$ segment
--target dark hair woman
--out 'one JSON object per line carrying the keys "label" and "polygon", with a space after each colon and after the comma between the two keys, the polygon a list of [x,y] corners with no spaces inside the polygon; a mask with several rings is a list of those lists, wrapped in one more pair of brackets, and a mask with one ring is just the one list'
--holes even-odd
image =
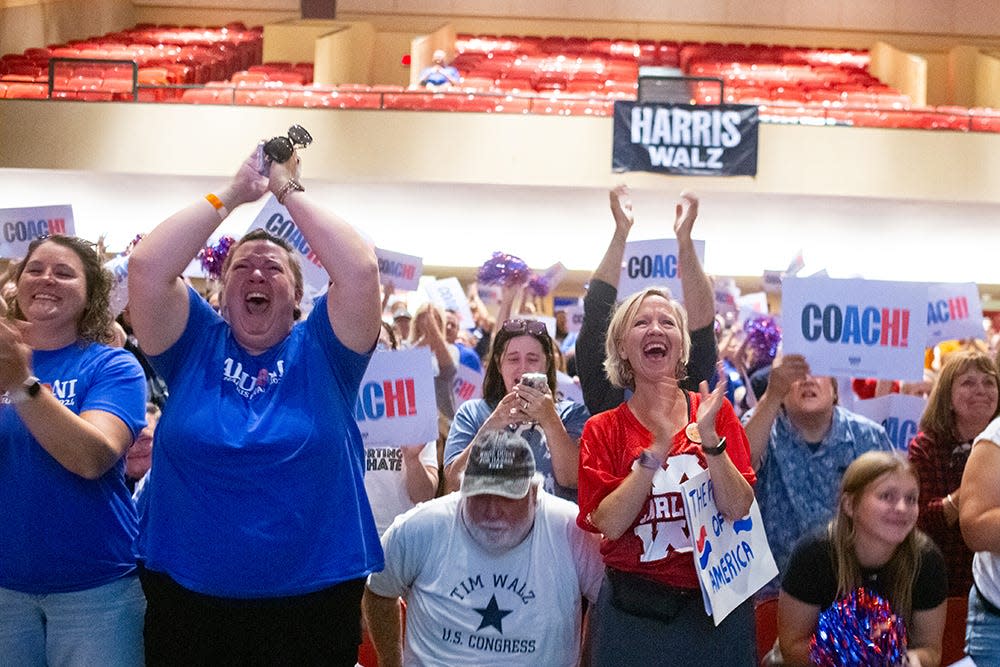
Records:
{"label": "dark hair woman", "polygon": [[[483,398],[466,401],[457,411],[446,442],[444,454],[446,490],[458,490],[465,469],[472,441],[479,432],[506,429],[516,430],[532,447],[538,471],[544,478],[544,490],[575,502],[578,470],[578,440],[589,415],[584,405],[566,400],[556,400],[556,364],[552,339],[541,321],[529,319],[510,319],[499,326],[493,340],[483,382]],[[536,384],[530,377],[525,382],[525,374],[543,375],[545,380]]]}
{"label": "dark hair woman", "polygon": [[145,383],[141,367],[129,352],[103,344],[110,330],[109,296],[111,281],[91,243],[73,237],[53,236],[31,242],[26,256],[12,274],[17,288],[9,305],[9,319],[0,322],[0,472],[0,603],[0,654],[7,665],[66,664],[133,665],[142,663],[142,622],[145,605],[131,549],[138,523],[124,475],[124,454],[144,425]]}

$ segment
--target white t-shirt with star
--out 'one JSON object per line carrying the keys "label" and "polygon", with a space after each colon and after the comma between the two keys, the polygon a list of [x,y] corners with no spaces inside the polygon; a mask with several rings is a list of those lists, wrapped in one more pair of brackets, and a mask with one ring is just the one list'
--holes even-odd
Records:
{"label": "white t-shirt with star", "polygon": [[404,661],[405,665],[576,665],[579,661],[581,597],[596,601],[604,572],[597,536],[581,530],[576,524],[577,505],[539,490],[537,511],[533,529],[521,544],[498,556],[487,552],[471,537],[459,514],[460,495],[456,493],[424,503],[397,518],[382,538],[386,569],[370,576],[368,585],[373,593],[385,597],[404,597],[407,603]]}

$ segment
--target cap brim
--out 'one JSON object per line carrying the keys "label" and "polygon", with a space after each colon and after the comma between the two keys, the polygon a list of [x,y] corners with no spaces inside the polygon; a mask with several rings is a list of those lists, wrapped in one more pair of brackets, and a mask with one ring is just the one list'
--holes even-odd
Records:
{"label": "cap brim", "polygon": [[461,496],[468,497],[482,495],[494,495],[512,499],[522,499],[527,495],[531,485],[531,477],[520,479],[502,479],[495,477],[474,477],[466,476],[463,480],[461,487]]}

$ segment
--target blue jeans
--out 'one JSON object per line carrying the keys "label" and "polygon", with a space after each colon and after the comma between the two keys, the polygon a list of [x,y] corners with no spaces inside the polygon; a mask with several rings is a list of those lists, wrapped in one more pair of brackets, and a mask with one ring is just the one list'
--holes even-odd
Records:
{"label": "blue jeans", "polygon": [[137,576],[130,576],[99,587],[75,592],[35,595],[0,588],[0,664],[27,667],[89,667],[95,665],[106,667],[134,667],[143,665],[143,624],[146,602]]}
{"label": "blue jeans", "polygon": [[1000,667],[1000,616],[988,610],[984,604],[977,589],[974,585],[970,591],[969,599],[966,634],[966,652],[973,660],[977,667]]}

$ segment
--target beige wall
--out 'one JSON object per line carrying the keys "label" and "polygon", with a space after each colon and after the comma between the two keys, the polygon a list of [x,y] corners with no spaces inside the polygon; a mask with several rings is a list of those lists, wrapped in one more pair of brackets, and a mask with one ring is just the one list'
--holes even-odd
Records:
{"label": "beige wall", "polygon": [[19,53],[25,49],[103,34],[132,26],[137,22],[132,3],[126,0],[0,0],[0,54]]}
{"label": "beige wall", "polygon": [[928,90],[928,59],[914,53],[907,52],[883,41],[878,41],[871,48],[871,63],[869,69],[871,74],[890,86],[908,95],[913,105],[920,106],[927,104]]}

